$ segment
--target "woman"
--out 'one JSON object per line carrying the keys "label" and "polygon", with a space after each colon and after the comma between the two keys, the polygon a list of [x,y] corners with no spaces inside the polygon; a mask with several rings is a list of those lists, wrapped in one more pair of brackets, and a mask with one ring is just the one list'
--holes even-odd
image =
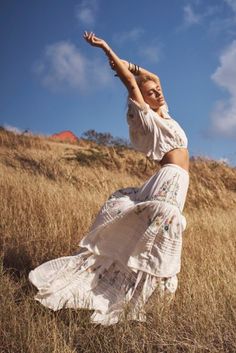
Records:
{"label": "woman", "polygon": [[101,48],[107,56],[111,66],[128,90],[129,98],[127,117],[131,142],[135,148],[161,164],[162,168],[139,188],[127,188],[116,191],[102,207],[89,232],[80,242],[81,249],[77,255],[59,258],[43,264],[30,272],[29,278],[39,291],[35,298],[44,305],[54,310],[64,307],[93,309],[91,321],[105,325],[117,323],[125,314],[128,319],[144,321],[145,317],[144,305],[155,289],[162,294],[175,292],[177,287],[177,275],[180,270],[180,266],[182,243],[182,233],[186,225],[185,219],[182,214],[189,183],[189,176],[188,172],[189,160],[186,135],[177,122],[169,116],[167,107],[162,91],[159,78],[155,75],[138,66],[122,60],[116,55],[105,41],[97,37],[92,33],[85,32],[84,39],[93,46]]}

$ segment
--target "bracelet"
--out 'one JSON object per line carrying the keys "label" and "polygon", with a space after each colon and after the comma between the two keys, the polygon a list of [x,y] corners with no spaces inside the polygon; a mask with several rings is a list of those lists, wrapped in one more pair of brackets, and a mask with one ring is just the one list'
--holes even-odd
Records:
{"label": "bracelet", "polygon": [[109,57],[111,53],[111,49],[109,47],[108,49],[104,49],[105,54]]}
{"label": "bracelet", "polygon": [[129,62],[129,68],[128,66],[129,71],[135,75],[139,75],[140,73],[140,66]]}
{"label": "bracelet", "polygon": [[139,75],[140,73],[140,66],[135,64],[135,75]]}

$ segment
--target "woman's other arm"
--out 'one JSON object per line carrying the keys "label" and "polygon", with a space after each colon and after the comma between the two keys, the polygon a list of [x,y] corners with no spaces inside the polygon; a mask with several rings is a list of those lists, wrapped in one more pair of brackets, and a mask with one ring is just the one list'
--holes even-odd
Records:
{"label": "woman's other arm", "polygon": [[122,60],[122,61],[133,75],[138,77],[141,76],[147,76],[149,77],[158,84],[162,92],[162,96],[163,95],[163,91],[161,85],[160,79],[159,76],[143,68],[138,65],[132,63],[125,60]]}

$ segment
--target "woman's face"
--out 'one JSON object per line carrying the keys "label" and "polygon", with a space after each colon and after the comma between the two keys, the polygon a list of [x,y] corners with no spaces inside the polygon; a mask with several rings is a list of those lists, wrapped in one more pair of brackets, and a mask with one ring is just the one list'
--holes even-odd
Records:
{"label": "woman's face", "polygon": [[144,99],[147,104],[155,111],[159,109],[160,107],[161,106],[165,104],[165,102],[161,87],[159,83],[149,80],[149,81],[142,83],[140,89]]}

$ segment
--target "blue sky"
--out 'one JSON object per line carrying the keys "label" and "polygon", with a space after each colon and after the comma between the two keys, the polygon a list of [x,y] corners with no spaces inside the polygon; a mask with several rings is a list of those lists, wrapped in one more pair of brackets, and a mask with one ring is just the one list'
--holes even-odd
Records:
{"label": "blue sky", "polygon": [[0,6],[0,44],[1,48],[0,65],[1,74],[0,87],[0,124],[10,129],[29,130],[35,133],[47,135],[64,130],[71,130],[78,136],[89,129],[94,129],[100,132],[109,132],[115,136],[128,138],[128,130],[125,116],[127,95],[124,87],[111,70],[102,51],[87,44],[82,38],[83,30],[93,31],[107,41],[119,56],[158,74],[161,80],[164,92],[172,117],[180,123],[188,135],[190,155],[195,156],[203,156],[219,160],[225,160],[236,167],[236,0],[129,0],[125,1],[105,0],[37,0],[2,0]]}

